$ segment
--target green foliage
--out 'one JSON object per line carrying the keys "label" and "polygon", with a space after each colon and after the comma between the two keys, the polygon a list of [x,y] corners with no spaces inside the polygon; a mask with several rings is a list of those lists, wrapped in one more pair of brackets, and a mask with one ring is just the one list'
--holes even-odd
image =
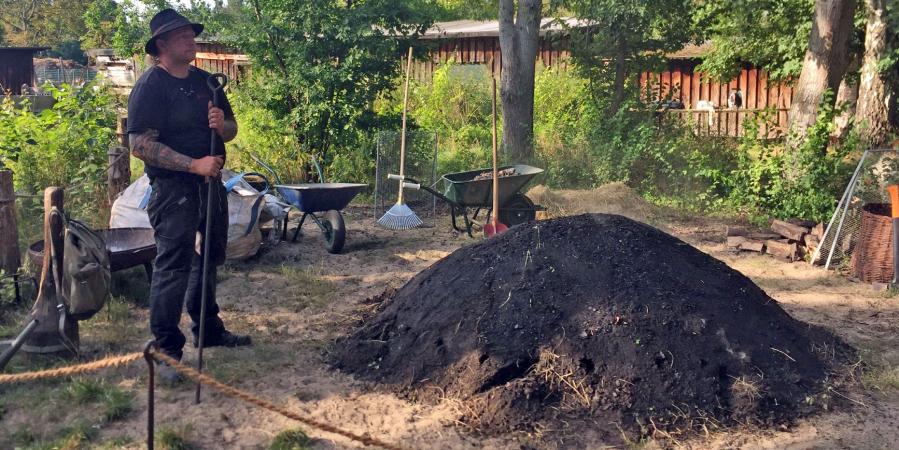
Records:
{"label": "green foliage", "polygon": [[198,448],[188,440],[185,436],[189,432],[188,428],[175,429],[162,427],[163,428],[158,428],[154,436],[156,445],[163,450],[192,450]]}
{"label": "green foliage", "polygon": [[66,208],[69,213],[81,217],[98,219],[98,207],[105,195],[107,152],[115,137],[115,99],[109,91],[92,83],[77,90],[65,84],[58,88],[48,85],[43,88],[52,95],[56,102],[52,108],[35,113],[28,108],[26,102],[17,107],[10,97],[0,100],[0,165],[14,171],[14,184],[17,191],[40,193],[48,186],[77,187],[66,191]]}
{"label": "green foliage", "polygon": [[144,44],[149,36],[149,19],[153,16],[148,16],[149,10],[141,10],[130,0],[123,0],[118,6],[114,19],[113,27],[115,31],[111,39],[111,45],[117,55],[124,57],[144,54]]}
{"label": "green foliage", "polygon": [[66,388],[65,392],[68,399],[77,404],[86,404],[95,402],[102,398],[105,390],[104,385],[100,382],[87,378],[80,378],[71,382]]}
{"label": "green foliage", "polygon": [[[489,165],[491,144],[491,87],[489,71],[483,66],[464,66],[448,62],[437,67],[430,83],[415,83],[410,90],[410,116],[416,125],[430,131],[436,131],[440,137],[440,150],[438,154],[438,173],[452,173]],[[392,107],[395,114],[401,114],[402,94],[400,90]],[[498,134],[502,130],[501,111],[498,111]]]}
{"label": "green foliage", "polygon": [[87,58],[83,50],[82,50],[80,41],[76,39],[69,39],[55,44],[52,49],[47,52],[47,56],[57,58],[61,58],[67,60],[71,60],[83,64],[87,64]]}
{"label": "green foliage", "polygon": [[462,19],[475,20],[496,20],[498,15],[499,5],[499,0],[436,0],[437,11],[436,15],[438,20],[443,21],[464,20]]}
{"label": "green foliage", "polygon": [[245,50],[253,60],[255,73],[259,80],[248,93],[255,104],[271,112],[275,118],[284,122],[294,139],[304,151],[320,155],[329,166],[337,154],[359,146],[360,131],[378,125],[370,107],[379,94],[392,86],[397,78],[400,60],[409,42],[386,37],[408,35],[423,31],[430,21],[420,3],[394,0],[378,0],[346,3],[327,0],[257,0],[244,5],[239,16],[228,31],[237,46]]}
{"label": "green foliage", "polygon": [[696,28],[702,39],[711,39],[712,49],[703,61],[701,70],[720,79],[730,79],[739,71],[741,62],[750,62],[767,70],[771,79],[781,79],[799,75],[810,35],[815,0],[741,0],[734,2],[723,2],[711,0],[701,0],[693,11]]}
{"label": "green foliage", "polygon": [[104,392],[103,399],[103,417],[106,422],[111,422],[123,419],[133,410],[133,402],[134,398],[133,394],[122,390],[116,387],[110,387]]}
{"label": "green foliage", "polygon": [[284,183],[303,181],[303,169],[309,158],[301,152],[298,144],[291,133],[287,118],[278,117],[250,94],[255,89],[258,82],[256,79],[248,79],[229,87],[228,97],[239,124],[239,132],[236,139],[228,144],[228,166],[239,172],[258,172],[269,176],[267,170],[253,159],[253,155],[275,169]]}
{"label": "green foliage", "polygon": [[571,29],[572,56],[578,70],[591,84],[591,91],[598,106],[610,114],[620,109],[628,98],[634,99],[639,90],[632,75],[657,67],[662,63],[664,54],[681,48],[693,36],[689,12],[694,8],[691,0],[566,0],[563,4],[570,8],[574,16],[588,22],[590,26]]}
{"label": "green foliage", "polygon": [[313,441],[300,429],[282,431],[282,432],[276,435],[269,448],[269,450],[307,450],[312,448]]}
{"label": "green foliage", "polygon": [[112,44],[111,39],[116,30],[116,19],[120,9],[114,0],[92,0],[88,5],[83,15],[83,19],[85,24],[86,32],[81,38],[81,42],[88,48],[107,48]]}
{"label": "green foliage", "polygon": [[85,30],[81,14],[84,8],[83,0],[0,0],[0,23],[3,27],[6,41],[13,46],[33,46],[37,45],[54,47],[65,41],[78,40]]}
{"label": "green foliage", "polygon": [[[730,189],[730,203],[757,213],[762,213],[781,218],[800,218],[824,222],[832,212],[840,192],[845,186],[851,173],[852,164],[846,159],[859,143],[854,137],[838,145],[830,146],[830,137],[833,130],[833,118],[841,112],[831,105],[832,94],[828,93],[821,103],[816,123],[808,130],[806,139],[800,147],[792,153],[788,153],[783,142],[758,139],[752,132],[758,130],[758,125],[750,125],[750,130],[740,142],[737,167],[727,181]],[[766,117],[760,117],[755,124],[765,121]]]}

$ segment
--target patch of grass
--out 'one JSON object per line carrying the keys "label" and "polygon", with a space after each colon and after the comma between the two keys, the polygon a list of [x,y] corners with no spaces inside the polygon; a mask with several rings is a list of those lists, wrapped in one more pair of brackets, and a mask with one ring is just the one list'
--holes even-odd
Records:
{"label": "patch of grass", "polygon": [[37,437],[29,426],[23,426],[16,429],[10,434],[11,441],[15,444],[21,446],[27,446],[32,444],[37,441]]}
{"label": "patch of grass", "polygon": [[70,400],[78,404],[84,404],[97,402],[105,395],[107,388],[103,383],[92,379],[84,378],[74,380],[66,387],[65,394]]}
{"label": "patch of grass", "polygon": [[884,367],[880,368],[875,368],[865,373],[862,377],[862,382],[865,387],[869,389],[888,390],[899,390],[899,367]]}
{"label": "patch of grass", "polygon": [[229,358],[210,359],[206,370],[211,376],[225,383],[233,383],[259,376],[270,374],[275,369],[293,361],[295,354],[270,343],[258,343],[254,341],[254,346],[229,349]]}
{"label": "patch of grass", "polygon": [[146,331],[144,327],[134,325],[141,322],[131,313],[133,308],[129,300],[121,296],[112,296],[104,307],[105,311],[101,311],[88,321],[82,322],[82,340],[86,337],[92,341],[102,343],[106,346],[106,350],[111,352],[132,351],[135,341],[139,341]]}
{"label": "patch of grass", "polygon": [[127,301],[136,305],[145,306],[148,304],[149,294],[149,281],[145,270],[143,266],[139,266],[120,271],[112,274],[110,290],[111,295],[123,298]]}
{"label": "patch of grass", "polygon": [[85,444],[95,439],[98,434],[98,430],[85,422],[81,422],[69,427],[64,428],[61,432],[62,436],[58,439],[42,447],[48,450],[70,450],[74,450],[83,448]]}
{"label": "patch of grass", "polygon": [[322,304],[326,298],[334,289],[334,284],[324,278],[319,274],[309,269],[301,269],[291,265],[281,265],[280,272],[285,282],[285,289],[281,294],[301,309],[311,306]]}
{"label": "patch of grass", "polygon": [[302,430],[296,429],[291,430],[286,430],[276,435],[269,448],[269,450],[306,450],[311,449],[312,441]]}
{"label": "patch of grass", "polygon": [[133,394],[122,390],[118,388],[113,388],[105,393],[103,400],[103,417],[105,421],[112,422],[126,417],[133,409]]}
{"label": "patch of grass", "polygon": [[157,448],[164,450],[193,450],[198,448],[185,437],[188,433],[190,429],[186,428],[175,429],[171,428],[159,428],[156,432],[154,438]]}
{"label": "patch of grass", "polygon": [[132,446],[134,443],[134,439],[126,436],[122,436],[120,437],[112,438],[111,440],[104,442],[100,444],[95,448],[98,450],[114,450],[126,447]]}

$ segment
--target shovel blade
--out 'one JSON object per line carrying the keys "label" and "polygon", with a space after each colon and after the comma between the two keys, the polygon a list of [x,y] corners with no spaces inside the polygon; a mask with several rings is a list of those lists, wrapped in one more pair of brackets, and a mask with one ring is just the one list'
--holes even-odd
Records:
{"label": "shovel blade", "polygon": [[484,227],[485,237],[490,238],[498,234],[508,231],[508,227],[497,220],[486,223]]}

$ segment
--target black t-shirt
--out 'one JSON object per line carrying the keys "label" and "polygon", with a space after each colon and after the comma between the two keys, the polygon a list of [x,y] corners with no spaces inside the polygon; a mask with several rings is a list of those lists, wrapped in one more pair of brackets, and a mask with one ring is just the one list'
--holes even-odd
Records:
{"label": "black t-shirt", "polygon": [[[207,86],[208,73],[191,65],[187,79],[176,78],[160,67],[154,66],[145,72],[136,83],[129,97],[127,127],[127,133],[140,133],[152,128],[160,132],[158,141],[178,152],[196,159],[210,155],[210,132],[208,117],[208,102],[212,100],[212,90]],[[173,171],[145,164],[145,171],[151,179],[158,177],[169,177],[186,173]],[[223,91],[219,91],[219,106],[224,112],[227,119],[234,119],[233,111],[227,98]],[[225,156],[225,145],[217,135],[214,155]]]}

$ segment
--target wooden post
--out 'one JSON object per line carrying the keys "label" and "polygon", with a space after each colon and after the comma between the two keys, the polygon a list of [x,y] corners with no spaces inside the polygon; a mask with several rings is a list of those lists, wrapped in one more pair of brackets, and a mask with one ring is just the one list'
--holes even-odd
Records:
{"label": "wooden post", "polygon": [[111,206],[120,193],[126,189],[129,184],[131,175],[130,168],[130,152],[128,148],[123,146],[118,146],[109,148],[108,155],[109,162],[108,177],[108,201]]}
{"label": "wooden post", "polygon": [[117,117],[116,131],[117,139],[120,145],[127,148],[130,147],[127,132],[127,117]]}
{"label": "wooden post", "polygon": [[[63,190],[58,187],[48,187],[44,193],[44,254],[38,295],[30,315],[38,321],[38,326],[21,349],[26,352],[39,353],[65,353],[70,354],[78,349],[71,346],[78,346],[78,322],[68,317],[64,318],[62,331],[60,327],[60,310],[59,305],[63,303],[61,296],[57,291],[54,279],[61,280],[63,256],[63,240],[64,226],[60,217],[50,215],[53,206],[63,212]],[[51,245],[55,250],[55,255],[51,254]],[[51,257],[53,261],[53,269],[51,273]]]}
{"label": "wooden post", "polygon": [[20,301],[20,295],[17,276],[21,263],[21,257],[19,247],[17,225],[15,197],[13,183],[13,173],[8,170],[0,170],[0,267],[7,275],[12,274],[15,287],[16,302]]}

